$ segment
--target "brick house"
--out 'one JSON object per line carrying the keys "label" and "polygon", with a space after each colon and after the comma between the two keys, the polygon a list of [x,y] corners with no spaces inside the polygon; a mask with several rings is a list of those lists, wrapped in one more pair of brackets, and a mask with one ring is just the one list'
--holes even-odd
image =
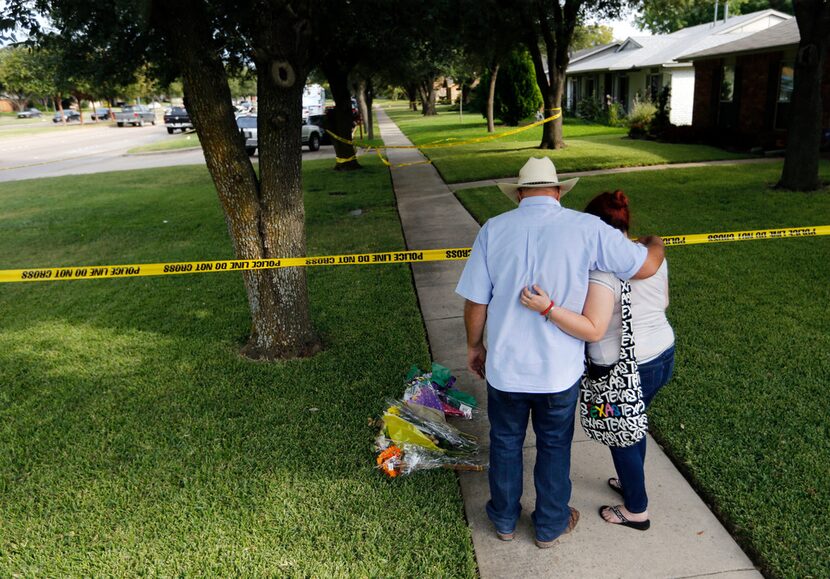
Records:
{"label": "brick house", "polygon": [[[695,73],[694,102],[692,128],[697,136],[719,144],[750,148],[779,149],[784,147],[793,83],[793,68],[800,36],[795,18],[736,41],[686,55],[681,60],[693,63]],[[826,59],[822,88],[824,143],[830,141],[830,59]]]}
{"label": "brick house", "polygon": [[605,102],[609,97],[615,99],[628,112],[635,98],[648,98],[654,102],[664,86],[671,86],[670,121],[676,125],[691,125],[695,90],[695,70],[690,62],[683,61],[682,57],[687,54],[730,43],[774,26],[792,17],[784,13],[770,9],[731,17],[679,30],[670,34],[631,37],[625,40],[577,52],[572,55],[568,66],[565,101],[567,109],[574,111],[578,102],[585,98],[594,98]]}

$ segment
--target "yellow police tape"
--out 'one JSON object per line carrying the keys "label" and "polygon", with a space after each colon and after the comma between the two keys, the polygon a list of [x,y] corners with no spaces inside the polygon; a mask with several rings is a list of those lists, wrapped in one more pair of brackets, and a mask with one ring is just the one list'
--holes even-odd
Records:
{"label": "yellow police tape", "polygon": [[447,139],[421,145],[371,145],[365,142],[356,140],[349,140],[339,136],[328,130],[325,131],[333,138],[343,143],[367,149],[381,148],[388,149],[419,149],[442,148],[459,146],[484,142],[518,134],[552,121],[562,116],[561,108],[548,109],[561,111],[560,112],[530,124],[503,132],[485,136],[457,141],[451,141]]}
{"label": "yellow police tape", "polygon": [[[241,260],[228,260],[115,265],[70,266],[54,268],[39,268],[0,270],[0,283],[21,282],[56,281],[132,277],[272,269],[288,267],[297,267],[407,263],[456,260],[463,260],[469,257],[471,248],[434,249],[306,257]],[[803,227],[670,236],[662,238],[666,246],[685,245],[822,236],[830,235],[830,225]]]}
{"label": "yellow police tape", "polygon": [[[363,141],[345,139],[329,130],[325,130],[331,137],[339,142],[363,149],[366,153],[375,151],[383,163],[388,167],[398,168],[421,164],[428,164],[433,162],[429,160],[394,165],[382,156],[380,149],[425,149],[454,147],[490,141],[521,133],[552,121],[562,116],[561,108],[557,107],[549,110],[559,112],[541,120],[525,126],[503,132],[476,138],[455,141],[451,138],[420,145],[371,145]],[[336,157],[336,163],[340,164],[350,162],[357,159],[357,153],[349,158]]]}

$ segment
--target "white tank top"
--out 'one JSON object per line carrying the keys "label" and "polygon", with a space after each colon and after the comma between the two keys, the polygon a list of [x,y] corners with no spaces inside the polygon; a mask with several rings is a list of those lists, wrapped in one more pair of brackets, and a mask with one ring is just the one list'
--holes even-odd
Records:
{"label": "white tank top", "polygon": [[[674,344],[674,334],[664,312],[668,306],[668,268],[666,259],[657,272],[650,278],[630,281],[631,290],[632,323],[637,361],[643,363],[655,358]],[[621,339],[621,282],[614,274],[594,270],[590,272],[589,283],[603,286],[614,292],[615,305],[607,333],[597,342],[588,344],[588,357],[594,363],[600,365],[613,365],[618,361]]]}

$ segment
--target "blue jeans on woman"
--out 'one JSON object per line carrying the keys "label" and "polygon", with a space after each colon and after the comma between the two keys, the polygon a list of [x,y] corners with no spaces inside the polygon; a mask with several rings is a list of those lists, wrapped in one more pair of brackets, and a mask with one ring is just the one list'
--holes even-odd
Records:
{"label": "blue jeans on woman", "polygon": [[[641,513],[647,510],[648,499],[645,487],[644,466],[646,451],[646,436],[637,443],[631,446],[623,448],[610,447],[610,449],[622,491],[625,508],[632,513]],[[659,389],[669,382],[673,372],[675,348],[671,346],[657,357],[647,362],[638,364],[644,402],[648,408]],[[612,367],[589,364],[589,373],[592,378],[596,378],[608,373]]]}
{"label": "blue jeans on woman", "polygon": [[571,446],[574,430],[575,410],[579,391],[579,381],[566,391],[548,394],[516,393],[499,391],[488,384],[488,415],[490,423],[490,458],[489,479],[491,498],[486,507],[487,514],[500,534],[514,532],[521,509],[520,501],[523,490],[523,447],[528,421],[531,416],[536,439],[536,462],[534,470],[534,480],[536,491],[536,507],[532,517],[536,531],[536,538],[541,541],[551,541],[563,533],[568,525],[570,517],[569,502],[571,494],[570,468]]}

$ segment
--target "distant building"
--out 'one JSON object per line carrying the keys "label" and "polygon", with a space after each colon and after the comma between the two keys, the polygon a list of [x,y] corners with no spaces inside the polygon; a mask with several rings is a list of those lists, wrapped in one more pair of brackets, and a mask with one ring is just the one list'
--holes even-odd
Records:
{"label": "distant building", "polygon": [[[690,53],[681,59],[694,65],[695,79],[693,126],[695,133],[723,144],[732,144],[745,147],[781,148],[785,145],[794,75],[794,63],[800,37],[795,18],[732,42]],[[830,59],[826,59],[822,88],[824,141],[830,140]]]}
{"label": "distant building", "polygon": [[676,125],[691,125],[693,116],[695,92],[695,71],[691,62],[683,61],[682,57],[693,52],[699,52],[745,38],[793,18],[789,15],[775,10],[765,10],[679,30],[670,34],[629,38],[623,41],[577,52],[572,55],[567,71],[566,107],[573,112],[578,102],[585,97],[600,99],[604,104],[609,97],[620,103],[629,112],[635,97],[655,100],[664,86],[671,86],[670,121]]}

